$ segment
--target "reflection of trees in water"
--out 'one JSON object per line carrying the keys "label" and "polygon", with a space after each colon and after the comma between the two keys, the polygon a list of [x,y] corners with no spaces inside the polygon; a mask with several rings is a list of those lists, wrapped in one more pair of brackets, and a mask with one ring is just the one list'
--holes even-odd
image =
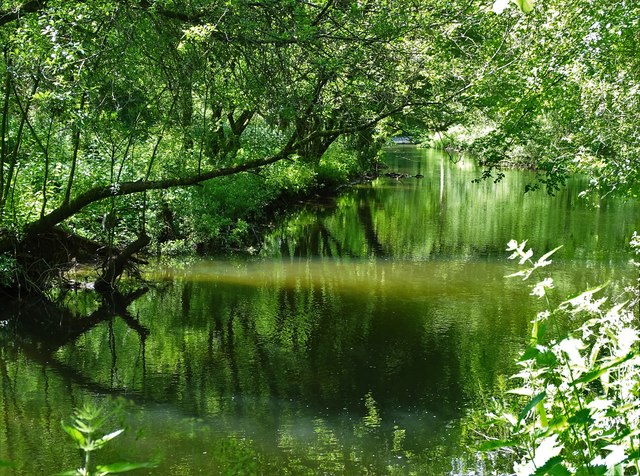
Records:
{"label": "reflection of trees in water", "polygon": [[64,305],[41,298],[32,302],[16,302],[2,313],[6,323],[1,340],[11,339],[15,348],[30,360],[54,371],[67,382],[93,392],[104,394],[117,393],[121,390],[95,382],[91,375],[84,375],[66,363],[59,360],[56,355],[57,351],[67,346],[71,346],[101,323],[107,323],[109,331],[109,345],[112,376],[117,366],[116,344],[113,328],[113,320],[118,318],[139,337],[142,369],[144,375],[145,359],[145,342],[149,334],[149,329],[141,324],[138,319],[131,314],[128,308],[132,303],[147,293],[149,288],[142,288],[126,293],[119,292],[99,293],[100,306],[88,315],[79,314]]}
{"label": "reflection of trees in water", "polygon": [[[469,383],[462,372],[481,377],[483,371],[471,357],[480,353],[474,340],[478,335],[461,322],[449,323],[447,330],[437,329],[439,317],[429,312],[423,300],[411,301],[377,289],[360,294],[342,290],[340,281],[327,276],[310,283],[243,287],[233,284],[194,282],[177,283],[164,290],[153,290],[147,298],[139,300],[135,307],[145,326],[129,310],[130,304],[147,291],[143,290],[125,295],[114,295],[103,301],[98,309],[84,317],[48,305],[46,311],[24,313],[30,316],[14,326],[21,353],[30,360],[53,372],[70,386],[105,395],[125,394],[138,401],[173,403],[186,411],[201,415],[223,411],[239,414],[256,411],[271,419],[278,419],[277,402],[287,401],[324,411],[359,411],[363,394],[372,391],[383,409],[406,409],[422,407],[438,411],[444,406],[455,408],[469,396]],[[474,313],[493,312],[489,302],[485,309],[476,309]],[[39,329],[39,335],[25,333],[23,328]],[[124,342],[124,334],[134,334],[138,339]]]}
{"label": "reflection of trees in water", "polygon": [[[398,414],[407,415],[417,411],[439,411],[441,407],[456,408],[464,397],[466,387],[459,380],[460,369],[467,366],[463,347],[470,339],[463,336],[465,326],[453,326],[445,332],[424,332],[430,318],[418,319],[423,303],[404,303],[395,297],[374,291],[357,296],[341,292],[340,283],[328,277],[314,283],[296,282],[279,285],[249,286],[216,282],[178,282],[162,290],[154,289],[130,307],[124,296],[115,303],[102,303],[77,330],[47,345],[21,345],[21,353],[53,381],[61,380],[57,386],[38,385],[56,399],[62,387],[73,393],[75,388],[101,395],[126,395],[135,401],[169,403],[182,415],[215,416],[223,428],[231,428],[240,420],[269,428],[275,440],[265,444],[277,445],[276,431],[305,415],[314,414],[332,421],[335,415],[348,414],[356,418],[364,412],[363,396],[370,393],[379,407],[383,422],[392,423]],[[132,358],[137,344],[146,356],[145,378],[128,387],[114,385],[109,376],[140,364]],[[96,359],[85,364],[84,371],[78,370],[77,358],[89,353],[101,340],[105,343]],[[37,375],[40,371],[23,368],[13,376],[9,370],[3,372],[13,379]],[[21,395],[14,395],[15,403],[9,413],[17,406],[26,410],[26,402]],[[137,338],[123,345],[123,334],[136,334]],[[13,385],[3,383],[3,391],[9,392]],[[82,320],[70,314],[63,319]],[[76,347],[75,353],[67,350]]]}
{"label": "reflection of trees in water", "polygon": [[[355,257],[370,256],[383,257],[389,255],[379,238],[375,223],[375,211],[383,208],[382,197],[378,194],[372,193],[369,188],[353,190],[350,194],[350,199],[340,205],[334,203],[329,206],[317,207],[300,211],[301,216],[313,217],[311,221],[293,234],[283,232],[279,238],[279,251],[281,256],[310,257],[318,256],[327,257]],[[336,220],[343,225],[336,226]]]}
{"label": "reflection of trees in water", "polygon": [[[92,395],[108,396],[130,395],[126,387],[114,386],[113,378],[118,362],[113,324],[116,318],[138,337],[143,375],[145,363],[145,343],[150,331],[128,311],[129,305],[147,292],[146,287],[127,293],[117,292],[99,295],[100,305],[92,312],[82,314],[43,298],[32,302],[13,303],[6,305],[0,318],[4,325],[0,330],[0,401],[3,411],[3,420],[0,429],[0,457],[19,463],[33,474],[44,474],[65,466],[67,461],[75,461],[76,449],[71,445],[60,445],[59,441],[63,434],[59,425],[60,420],[68,417],[79,403],[77,389]],[[100,382],[92,372],[84,372],[73,366],[79,361],[60,358],[60,350],[81,344],[84,338],[91,339],[91,331],[103,323],[107,325],[109,354],[101,356],[111,367],[111,383]],[[77,358],[82,361],[84,354]]]}

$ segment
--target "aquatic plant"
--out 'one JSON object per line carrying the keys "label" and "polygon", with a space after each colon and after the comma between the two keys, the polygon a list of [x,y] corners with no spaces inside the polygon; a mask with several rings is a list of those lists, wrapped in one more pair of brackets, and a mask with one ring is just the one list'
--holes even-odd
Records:
{"label": "aquatic plant", "polygon": [[[530,342],[518,360],[519,371],[510,378],[519,383],[493,402],[489,416],[491,428],[484,434],[491,435],[481,448],[485,450],[507,449],[515,454],[514,472],[519,475],[609,475],[640,474],[640,356],[638,352],[639,333],[634,308],[636,300],[633,296],[622,303],[609,303],[608,297],[599,297],[604,287],[593,288],[552,308],[548,294],[553,285],[553,278],[541,276],[540,270],[552,263],[550,257],[558,248],[550,251],[534,262],[532,249],[526,249],[526,242],[511,240],[507,250],[512,252],[510,259],[518,259],[522,269],[512,275],[527,279],[536,274],[540,279],[533,287],[530,294],[546,301],[547,309],[537,314],[531,324]],[[562,329],[567,322],[578,322],[576,328],[567,332]]]}
{"label": "aquatic plant", "polygon": [[147,462],[139,463],[119,462],[103,465],[95,465],[92,458],[93,453],[102,448],[109,442],[123,433],[125,429],[120,429],[107,433],[101,431],[109,419],[110,413],[92,403],[85,403],[82,407],[76,410],[70,425],[62,423],[63,430],[71,436],[78,448],[82,449],[84,456],[84,467],[59,473],[58,476],[103,476],[108,474],[121,473],[143,468],[153,468],[157,464]]}

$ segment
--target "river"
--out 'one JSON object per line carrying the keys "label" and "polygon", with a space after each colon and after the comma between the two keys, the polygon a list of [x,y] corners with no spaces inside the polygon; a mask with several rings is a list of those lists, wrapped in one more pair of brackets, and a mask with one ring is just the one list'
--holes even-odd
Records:
{"label": "river", "polygon": [[79,291],[66,296],[72,314],[94,316],[75,333],[25,335],[0,316],[0,460],[15,463],[5,474],[28,475],[50,474],[79,467],[82,458],[59,422],[69,421],[74,408],[91,399],[106,408],[119,408],[104,430],[127,429],[94,456],[100,462],[158,460],[157,469],[139,470],[139,474],[410,474],[456,475],[493,474],[491,464],[466,446],[467,412],[482,405],[500,379],[514,369],[513,360],[526,341],[528,322],[541,305],[530,293],[529,283],[505,276],[517,271],[517,263],[507,260],[506,242],[527,239],[537,255],[563,244],[547,271],[557,283],[551,298],[557,300],[606,281],[613,296],[622,293],[622,281],[632,275],[626,246],[640,220],[638,204],[609,199],[593,204],[578,197],[585,181],[574,177],[555,197],[522,191],[533,175],[528,171],[508,170],[502,182],[471,183],[481,173],[471,160],[409,146],[394,146],[384,153],[389,170],[408,175],[398,179],[385,176],[304,205],[272,230],[253,257],[191,260],[148,268],[145,276],[152,284],[136,298],[105,312],[91,293]]}

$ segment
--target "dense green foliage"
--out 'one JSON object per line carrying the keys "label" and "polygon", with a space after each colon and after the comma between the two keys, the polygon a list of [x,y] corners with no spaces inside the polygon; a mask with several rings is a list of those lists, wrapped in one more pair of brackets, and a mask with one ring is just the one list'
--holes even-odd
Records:
{"label": "dense green foliage", "polygon": [[[252,227],[276,201],[327,183],[335,183],[372,166],[384,138],[399,131],[416,135],[472,127],[465,141],[487,167],[485,176],[502,176],[495,168],[517,159],[541,172],[528,188],[544,184],[553,193],[574,170],[588,173],[592,189],[636,196],[638,167],[638,7],[635,2],[527,0],[481,4],[444,0],[283,2],[234,0],[221,3],[205,1],[0,1],[0,110],[0,242],[2,282],[11,284],[15,269],[32,267],[27,283],[52,273],[24,258],[54,226],[110,246],[134,243],[133,252],[151,242],[170,252],[224,245],[232,248],[254,233]],[[107,282],[121,273],[120,263],[104,274]]]}
{"label": "dense green foliage", "polygon": [[[637,304],[637,288],[627,302],[609,304],[606,297],[597,297],[603,288],[592,289],[553,307],[550,303],[549,292],[554,286],[553,278],[545,277],[532,287],[531,295],[545,299],[548,307],[532,320],[530,343],[517,361],[520,369],[512,378],[518,383],[497,399],[493,399],[489,409],[488,441],[483,445],[485,449],[510,448],[515,454],[514,472],[519,475],[569,475],[640,474],[640,400],[638,396],[638,376],[640,372],[639,334],[635,312]],[[526,241],[521,243],[511,240],[508,249],[524,268],[511,276],[518,276],[526,280],[533,276],[540,278],[540,270],[552,263],[550,257],[558,247],[534,261],[532,249],[526,249]]]}
{"label": "dense green foliage", "polygon": [[[321,163],[326,151],[344,135],[340,149],[361,151],[364,155],[355,159],[359,169],[367,168],[381,142],[374,138],[375,126],[386,118],[402,116],[406,110],[436,111],[461,81],[438,60],[452,25],[458,24],[467,7],[433,1],[303,2],[258,2],[104,1],[75,2],[71,1],[0,2],[1,147],[0,160],[0,252],[12,251],[19,261],[26,243],[62,224],[65,230],[108,244],[147,243],[147,234],[161,243],[177,236],[217,235],[228,229],[243,231],[249,218],[277,196],[325,182],[323,175],[335,179],[353,171],[348,155],[336,151]],[[245,177],[210,184],[210,179],[240,174]],[[175,189],[200,184],[206,185],[185,193]],[[179,232],[171,217],[176,211],[183,230]]]}
{"label": "dense green foliage", "polygon": [[462,48],[468,57],[472,57],[471,66],[481,57],[482,67],[464,97],[460,98],[463,118],[458,122],[478,132],[470,134],[459,128],[449,131],[462,138],[462,144],[452,138],[453,144],[468,147],[488,166],[487,176],[503,163],[520,162],[540,171],[537,181],[529,185],[535,188],[543,184],[551,193],[564,183],[567,175],[576,171],[586,173],[591,179],[590,190],[606,193],[616,193],[637,197],[640,148],[637,119],[640,109],[638,90],[640,80],[639,57],[640,5],[633,1],[585,1],[571,2],[544,0],[535,3],[535,8],[526,15],[514,8],[478,20],[470,29],[468,43]]}
{"label": "dense green foliage", "polygon": [[[100,257],[104,263],[99,282],[111,289],[132,256],[149,245],[166,254],[241,247],[272,208],[288,206],[291,199],[321,186],[342,184],[354,175],[377,167],[377,152],[386,137],[399,132],[412,135],[438,134],[442,145],[469,148],[486,168],[483,177],[500,179],[502,165],[516,163],[536,169],[538,175],[522,189],[544,187],[554,194],[575,171],[589,178],[585,191],[601,196],[614,193],[636,199],[640,193],[640,4],[636,1],[501,0],[482,2],[432,0],[300,1],[110,0],[1,0],[0,11],[0,287],[40,292],[76,258]],[[504,410],[498,431],[511,430],[509,440],[496,442],[520,449],[519,472],[638,472],[637,332],[630,303],[607,307],[590,292],[534,319],[531,344],[522,356],[519,393],[526,393],[527,400],[495,401]],[[392,217],[355,202],[359,221],[321,223],[310,246],[330,255],[345,251],[383,256],[393,245],[409,257],[415,252],[417,228],[386,236],[400,218],[407,223],[417,218],[405,210]],[[352,226],[366,229],[365,242],[335,244],[329,231]],[[575,322],[577,330],[544,341],[543,324],[562,319]],[[493,223],[469,207],[448,224],[452,230],[464,230],[473,219]],[[428,220],[446,197],[442,191],[438,200],[426,205],[417,220]],[[524,264],[532,257],[522,244],[512,243],[511,248]],[[544,279],[532,292],[544,298],[551,282]],[[67,426],[67,432],[82,446],[87,439]],[[427,250],[440,246],[439,237],[428,237]],[[547,264],[543,257],[526,274]],[[332,440],[318,423],[318,433]],[[297,243],[292,254],[308,244]]]}

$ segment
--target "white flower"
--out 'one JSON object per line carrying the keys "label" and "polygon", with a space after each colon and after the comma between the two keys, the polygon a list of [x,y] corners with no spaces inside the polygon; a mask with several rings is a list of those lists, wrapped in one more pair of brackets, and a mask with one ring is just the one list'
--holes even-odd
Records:
{"label": "white flower", "polygon": [[584,344],[581,340],[573,338],[566,338],[559,343],[557,347],[568,356],[570,365],[575,367],[584,368],[585,364],[584,357],[580,354],[580,350],[584,349]]}
{"label": "white flower", "polygon": [[[540,322],[546,321],[549,317],[551,313],[547,310],[536,313],[538,314],[537,315],[537,321]],[[555,340],[551,340],[550,343],[551,345],[555,344]],[[547,350],[546,347],[545,350]]]}
{"label": "white flower", "polygon": [[549,288],[550,289],[554,287],[553,280],[552,278],[545,278],[544,280],[536,284],[530,294],[531,295],[539,297],[544,297],[545,293],[545,289]]}

